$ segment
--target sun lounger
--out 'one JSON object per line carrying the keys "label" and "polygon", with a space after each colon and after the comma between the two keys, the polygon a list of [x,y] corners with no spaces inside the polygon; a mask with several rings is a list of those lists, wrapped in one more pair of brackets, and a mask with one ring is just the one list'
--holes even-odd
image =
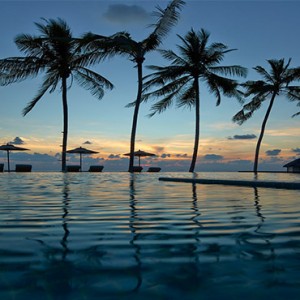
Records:
{"label": "sun lounger", "polygon": [[25,164],[16,164],[15,168],[15,172],[31,172],[32,166],[33,165]]}
{"label": "sun lounger", "polygon": [[4,164],[1,163],[0,166],[0,172],[3,172],[4,170]]}
{"label": "sun lounger", "polygon": [[66,171],[69,172],[79,172],[80,170],[80,165],[68,165],[70,166],[66,166]]}
{"label": "sun lounger", "polygon": [[160,172],[161,168],[159,167],[149,167],[147,171],[148,172]]}
{"label": "sun lounger", "polygon": [[102,172],[102,171],[104,167],[105,166],[97,165],[91,165],[89,169],[89,172]]}
{"label": "sun lounger", "polygon": [[141,172],[143,169],[143,167],[139,166],[133,166],[133,172]]}

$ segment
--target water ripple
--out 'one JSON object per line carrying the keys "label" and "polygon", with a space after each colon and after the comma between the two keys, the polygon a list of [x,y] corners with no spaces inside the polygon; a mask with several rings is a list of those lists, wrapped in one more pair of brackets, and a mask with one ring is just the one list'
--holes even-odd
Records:
{"label": "water ripple", "polygon": [[300,228],[299,191],[238,187],[200,185],[181,183],[159,183],[157,174],[129,174],[125,173],[81,174],[40,173],[36,174],[4,174],[0,178],[2,189],[0,207],[0,299],[18,299],[182,299],[237,299],[263,299],[267,297],[297,299],[300,291]]}

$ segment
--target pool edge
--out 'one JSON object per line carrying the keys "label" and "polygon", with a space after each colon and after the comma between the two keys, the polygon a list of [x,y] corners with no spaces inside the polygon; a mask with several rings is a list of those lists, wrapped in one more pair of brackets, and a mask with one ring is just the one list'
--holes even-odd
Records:
{"label": "pool edge", "polygon": [[300,183],[288,182],[263,181],[256,181],[232,180],[214,179],[182,178],[159,177],[159,181],[181,182],[191,183],[208,184],[232,185],[236,186],[253,187],[264,187],[268,188],[285,189],[289,189],[300,190]]}

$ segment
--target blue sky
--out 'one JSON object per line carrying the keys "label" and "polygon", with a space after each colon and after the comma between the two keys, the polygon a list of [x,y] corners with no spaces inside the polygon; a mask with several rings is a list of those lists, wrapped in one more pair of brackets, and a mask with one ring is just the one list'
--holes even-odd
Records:
{"label": "blue sky", "polygon": [[[160,48],[175,50],[179,40],[176,34],[184,35],[189,29],[199,30],[203,28],[210,32],[210,42],[223,42],[230,48],[238,50],[229,53],[222,65],[239,64],[249,69],[247,79],[259,79],[252,68],[259,65],[267,68],[266,59],[292,58],[291,67],[300,66],[300,32],[300,1],[195,1],[187,0],[178,23],[172,30]],[[122,57],[116,57],[94,67],[96,71],[110,80],[115,86],[114,91],[107,91],[100,102],[88,92],[74,84],[68,93],[69,109],[69,130],[68,149],[82,146],[100,152],[84,159],[84,168],[91,164],[103,164],[106,171],[127,171],[128,157],[121,155],[128,152],[133,110],[124,106],[136,99],[137,75],[133,63]],[[152,13],[157,5],[164,9],[169,1],[76,1],[1,1],[0,21],[1,25],[1,36],[0,59],[12,56],[21,56],[13,41],[16,35],[21,33],[38,34],[34,22],[42,22],[41,18],[63,18],[72,30],[73,36],[77,37],[89,31],[107,36],[126,29],[137,40],[144,39],[151,31],[148,25],[155,22]],[[57,153],[60,153],[62,122],[62,112],[61,97],[59,91],[46,95],[26,117],[21,116],[22,110],[35,95],[41,82],[42,76],[5,87],[0,87],[0,144],[13,141],[30,149],[30,151],[11,154],[12,166],[16,163],[27,162],[33,164],[33,171],[46,170],[60,170],[60,164]],[[234,99],[223,98],[220,106],[216,107],[214,98],[207,91],[205,85],[201,85],[201,115],[200,146],[196,171],[224,171],[251,170],[255,147],[262,119],[267,107],[263,106],[252,119],[240,126],[231,121],[232,116],[240,109],[240,104]],[[151,118],[147,117],[152,103],[142,104],[139,117],[136,148],[156,153],[158,157],[141,160],[144,166],[161,166],[164,171],[187,171],[192,153],[194,133],[194,111],[172,108],[162,114]],[[282,165],[299,156],[300,117],[290,118],[300,107],[279,96],[269,120],[261,149],[260,170],[283,170]],[[157,52],[151,52],[146,58],[145,65],[163,65],[168,63],[161,59]],[[77,163],[79,158],[75,155],[68,155],[69,164]],[[0,153],[0,162],[6,162],[5,153]],[[145,68],[145,75],[149,71]]]}

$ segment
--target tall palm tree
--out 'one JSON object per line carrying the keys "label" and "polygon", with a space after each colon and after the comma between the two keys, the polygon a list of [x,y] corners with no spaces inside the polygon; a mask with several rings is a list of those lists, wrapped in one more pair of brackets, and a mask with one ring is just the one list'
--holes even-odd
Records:
{"label": "tall palm tree", "polygon": [[257,174],[259,154],[261,144],[264,134],[266,125],[275,100],[277,96],[282,95],[293,101],[300,100],[300,87],[298,86],[292,85],[292,83],[299,80],[299,68],[289,68],[291,60],[290,58],[287,63],[282,59],[277,60],[273,59],[268,61],[270,68],[269,72],[264,68],[260,66],[256,66],[254,69],[264,80],[248,81],[241,85],[245,88],[245,97],[251,96],[252,98],[250,102],[244,105],[242,110],[241,110],[233,117],[233,121],[241,125],[247,120],[252,117],[253,113],[260,108],[264,101],[270,100],[269,101],[268,107],[262,123],[259,137],[256,146],[253,172]]}
{"label": "tall palm tree", "polygon": [[108,38],[91,33],[89,33],[83,36],[83,42],[87,45],[89,49],[100,49],[100,56],[104,57],[114,55],[124,55],[134,62],[138,73],[138,86],[136,100],[127,106],[134,106],[134,111],[132,125],[130,144],[130,149],[129,172],[133,172],[135,144],[138,116],[140,105],[142,100],[143,78],[143,64],[145,60],[145,57],[148,52],[156,50],[158,46],[162,43],[163,38],[168,34],[172,26],[176,24],[179,18],[179,12],[185,3],[183,0],[172,0],[164,10],[159,7],[158,6],[155,14],[157,17],[157,22],[151,26],[155,28],[148,37],[141,41],[135,41],[128,32],[120,32]]}
{"label": "tall palm tree", "polygon": [[170,66],[149,66],[153,73],[145,77],[145,90],[149,90],[157,85],[158,89],[143,95],[145,101],[151,97],[162,98],[152,106],[152,112],[150,116],[165,111],[175,100],[178,107],[186,106],[190,107],[195,106],[195,134],[193,154],[189,172],[194,172],[198,151],[200,127],[200,81],[206,83],[210,92],[216,97],[216,105],[220,105],[222,92],[226,96],[230,97],[234,96],[241,101],[241,95],[237,88],[239,84],[235,80],[225,77],[226,75],[246,76],[246,69],[238,65],[228,66],[219,66],[226,53],[234,50],[221,43],[216,43],[208,44],[210,34],[203,29],[197,32],[192,29],[183,37],[178,35],[183,45],[177,45],[180,54],[176,54],[173,50],[159,50],[164,58],[170,61]]}
{"label": "tall palm tree", "polygon": [[[15,38],[15,42],[20,51],[25,53],[25,57],[11,57],[0,60],[0,71],[5,72],[5,76],[1,76],[0,85],[6,85],[24,80],[28,78],[35,77],[41,73],[45,73],[42,85],[37,94],[29,104],[23,110],[23,116],[30,112],[48,90],[51,94],[56,89],[58,85],[62,92],[63,114],[63,130],[62,153],[62,171],[66,171],[66,155],[68,131],[68,114],[67,91],[72,84],[74,78],[79,85],[91,91],[91,93],[101,99],[104,94],[104,89],[113,89],[112,83],[102,76],[95,72],[87,68],[91,63],[87,58],[85,53],[82,53],[76,41],[72,36],[70,28],[63,20],[58,18],[57,20],[52,19],[46,20],[44,18],[45,24],[35,23],[41,35],[39,36],[34,36],[26,34],[20,34]],[[68,87],[68,79],[71,80]]]}

